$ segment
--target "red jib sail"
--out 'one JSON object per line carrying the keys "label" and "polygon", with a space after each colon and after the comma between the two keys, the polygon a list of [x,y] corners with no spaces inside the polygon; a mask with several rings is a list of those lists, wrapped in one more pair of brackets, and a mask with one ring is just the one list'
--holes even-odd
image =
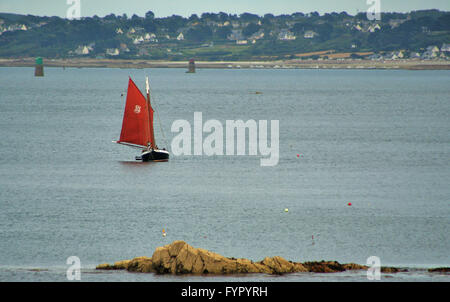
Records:
{"label": "red jib sail", "polygon": [[153,124],[153,111],[147,102],[146,98],[142,94],[134,82],[130,78],[129,81],[125,109],[120,139],[117,143],[127,143],[147,147],[150,142],[153,146],[152,140]]}

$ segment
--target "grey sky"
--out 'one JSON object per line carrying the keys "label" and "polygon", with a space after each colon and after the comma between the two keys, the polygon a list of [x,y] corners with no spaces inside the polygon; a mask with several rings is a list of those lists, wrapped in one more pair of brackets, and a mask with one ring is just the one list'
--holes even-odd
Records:
{"label": "grey sky", "polygon": [[[322,14],[326,12],[337,12],[346,11],[351,14],[359,12],[365,12],[369,6],[366,0],[244,0],[81,0],[81,16],[104,16],[111,13],[120,14],[126,13],[129,17],[134,14],[142,16],[149,10],[153,11],[157,17],[165,17],[173,14],[185,16],[189,16],[194,13],[199,15],[204,12],[222,12],[239,14],[246,12],[262,15],[269,13],[277,15],[282,14],[290,14],[294,12],[308,12],[317,11]],[[37,15],[42,16],[55,16],[65,17],[71,0],[0,0],[0,12]],[[450,0],[380,0],[382,11],[404,12],[423,9],[438,9],[450,12]]]}

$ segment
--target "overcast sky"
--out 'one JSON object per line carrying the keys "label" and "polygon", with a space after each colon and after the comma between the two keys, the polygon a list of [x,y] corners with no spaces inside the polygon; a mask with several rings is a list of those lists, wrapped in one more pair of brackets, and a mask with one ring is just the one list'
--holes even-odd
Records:
{"label": "overcast sky", "polygon": [[[129,16],[135,14],[142,16],[149,10],[153,11],[157,17],[163,17],[175,14],[187,17],[194,13],[200,15],[204,12],[223,12],[237,14],[248,12],[260,15],[271,13],[275,15],[299,12],[306,13],[316,11],[322,14],[326,12],[338,12],[345,11],[353,15],[359,12],[365,12],[368,8],[367,0],[80,0],[81,16],[104,16],[111,13],[118,15],[125,13]],[[0,12],[37,15],[42,16],[55,16],[66,17],[67,9],[72,5],[66,4],[77,0],[0,0]],[[438,9],[450,12],[450,0],[379,0],[381,4],[381,10],[388,12],[405,12],[424,9]]]}

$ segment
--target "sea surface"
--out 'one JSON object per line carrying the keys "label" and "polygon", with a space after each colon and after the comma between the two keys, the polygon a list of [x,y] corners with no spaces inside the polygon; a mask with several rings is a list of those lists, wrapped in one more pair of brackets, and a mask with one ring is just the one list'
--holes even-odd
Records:
{"label": "sea surface", "polygon": [[[260,261],[267,256],[280,256],[296,262],[327,260],[365,264],[369,256],[378,256],[382,265],[409,268],[408,273],[382,274],[382,281],[450,281],[449,274],[427,273],[428,268],[450,266],[450,71],[360,70],[254,70],[198,69],[196,74],[186,74],[184,69],[45,68],[45,78],[34,77],[34,68],[0,68],[0,281],[66,281],[67,257],[78,256],[81,262],[81,281],[368,281],[365,271],[324,274],[303,273],[278,276],[260,274],[241,276],[164,276],[113,271],[95,271],[95,265],[141,256],[151,256],[155,248],[179,240],[226,256]],[[187,120],[193,127],[194,112],[202,112],[203,120],[216,119],[224,125],[226,120],[279,120],[279,164],[272,167],[261,167],[260,156],[214,156],[172,155],[167,163],[142,163],[134,160],[139,150],[111,143],[119,138],[129,75],[144,92],[146,75],[150,78],[155,116],[157,146],[170,149],[175,132],[171,132],[172,123],[180,119]],[[168,236],[161,236],[164,228]]]}

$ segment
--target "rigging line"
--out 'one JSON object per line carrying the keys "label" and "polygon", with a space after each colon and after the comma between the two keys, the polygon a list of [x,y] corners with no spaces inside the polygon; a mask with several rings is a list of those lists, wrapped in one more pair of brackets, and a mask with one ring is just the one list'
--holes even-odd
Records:
{"label": "rigging line", "polygon": [[153,101],[152,100],[152,104],[154,104],[157,117],[158,121],[161,131],[164,141],[166,145],[166,147],[169,151],[169,147],[168,142],[165,135],[164,131],[159,114],[159,111],[156,105],[157,102],[155,102],[156,99],[151,88],[149,88],[150,94]]}

